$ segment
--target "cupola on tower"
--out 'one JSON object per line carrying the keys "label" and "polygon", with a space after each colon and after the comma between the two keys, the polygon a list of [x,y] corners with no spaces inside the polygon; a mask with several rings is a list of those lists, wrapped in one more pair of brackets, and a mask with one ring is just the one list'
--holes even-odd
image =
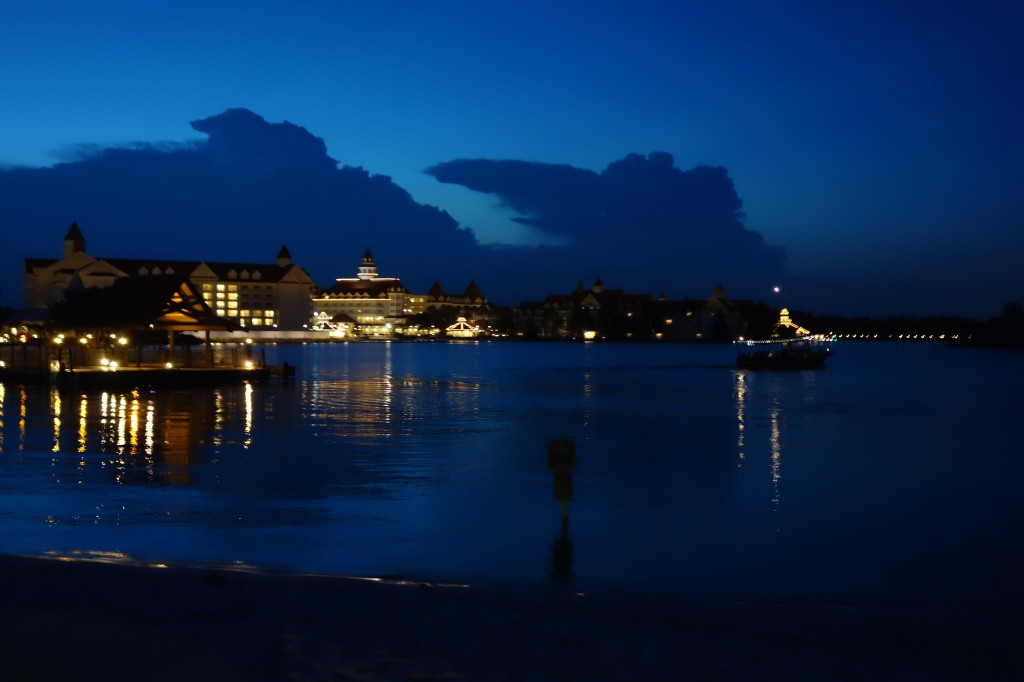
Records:
{"label": "cupola on tower", "polygon": [[369,280],[377,278],[378,274],[374,259],[370,250],[367,249],[361,261],[358,271],[357,277],[362,280]]}

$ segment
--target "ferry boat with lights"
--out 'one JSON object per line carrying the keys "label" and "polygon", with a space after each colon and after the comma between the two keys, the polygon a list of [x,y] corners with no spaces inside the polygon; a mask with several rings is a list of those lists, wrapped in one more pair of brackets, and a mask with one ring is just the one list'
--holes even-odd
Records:
{"label": "ferry boat with lights", "polygon": [[750,340],[740,339],[735,342],[737,347],[737,367],[743,369],[820,369],[825,367],[825,361],[832,353],[830,344],[835,341],[835,336],[826,334],[814,334],[792,321],[788,309],[782,308],[779,319],[770,338],[763,340]]}

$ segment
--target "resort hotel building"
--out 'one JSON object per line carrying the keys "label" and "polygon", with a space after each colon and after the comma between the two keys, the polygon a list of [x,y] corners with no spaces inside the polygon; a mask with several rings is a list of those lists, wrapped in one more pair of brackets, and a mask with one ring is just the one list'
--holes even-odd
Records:
{"label": "resort hotel building", "polygon": [[437,281],[427,294],[412,294],[398,277],[380,277],[371,251],[367,248],[361,260],[355,277],[337,279],[331,287],[318,292],[312,299],[314,329],[347,332],[358,332],[363,335],[384,336],[403,332],[409,318],[431,308],[457,307],[463,309],[479,308],[488,302],[475,283],[471,282],[462,296],[448,295]]}
{"label": "resort hotel building", "polygon": [[87,252],[85,239],[78,225],[73,222],[64,239],[63,257],[56,259],[29,258],[24,261],[23,285],[25,308],[43,309],[63,299],[67,290],[107,287],[124,278],[169,275],[178,275],[188,279],[216,315],[249,330],[299,330],[307,327],[310,319],[310,299],[316,288],[311,276],[293,262],[287,247],[282,247],[274,263],[250,263],[94,257]]}

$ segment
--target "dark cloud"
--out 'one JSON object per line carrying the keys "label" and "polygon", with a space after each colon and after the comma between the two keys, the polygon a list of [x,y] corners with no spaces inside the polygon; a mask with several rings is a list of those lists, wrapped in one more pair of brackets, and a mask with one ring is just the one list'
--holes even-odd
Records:
{"label": "dark cloud", "polygon": [[233,109],[191,123],[205,137],[182,143],[135,143],[113,147],[77,146],[71,159],[51,167],[0,169],[0,301],[19,306],[23,257],[58,257],[67,225],[76,220],[85,233],[89,252],[97,256],[273,262],[282,242],[321,286],[353,273],[365,248],[372,248],[382,274],[400,276],[412,289],[425,292],[436,278],[450,291],[461,291],[473,278],[493,301],[510,304],[570,289],[579,281],[602,277],[609,286],[647,293],[704,296],[720,281],[732,295],[756,295],[767,288],[782,268],[783,253],[743,226],[740,201],[725,169],[701,167],[682,172],[669,154],[630,155],[598,173],[569,166],[515,161],[459,160],[440,164],[427,171],[437,179],[498,196],[525,224],[568,244],[564,247],[482,247],[471,232],[439,208],[418,204],[388,177],[339,163],[328,155],[324,141],[292,122],[270,123],[248,109]]}
{"label": "dark cloud", "polygon": [[599,273],[608,284],[635,290],[685,292],[701,295],[718,281],[751,295],[766,290],[781,274],[786,257],[782,248],[765,244],[760,234],[744,227],[742,203],[725,168],[701,166],[685,171],[675,167],[672,155],[656,151],[646,157],[633,153],[608,165],[600,174],[569,166],[518,161],[461,159],[439,164],[426,171],[440,181],[495,195],[519,215],[517,221],[568,241],[564,247],[537,253],[538,258],[555,259],[560,270],[588,275]]}

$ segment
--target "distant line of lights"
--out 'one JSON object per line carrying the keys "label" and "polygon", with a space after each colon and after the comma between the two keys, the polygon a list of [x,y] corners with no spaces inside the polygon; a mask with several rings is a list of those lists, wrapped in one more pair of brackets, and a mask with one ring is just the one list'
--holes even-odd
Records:
{"label": "distant line of lights", "polygon": [[[845,334],[839,334],[834,337],[838,339],[857,340],[876,340],[881,338],[884,340],[956,340],[960,338],[960,334],[889,334],[884,337],[877,333],[872,334],[864,333],[849,333]],[[968,334],[967,338],[971,338]]]}

